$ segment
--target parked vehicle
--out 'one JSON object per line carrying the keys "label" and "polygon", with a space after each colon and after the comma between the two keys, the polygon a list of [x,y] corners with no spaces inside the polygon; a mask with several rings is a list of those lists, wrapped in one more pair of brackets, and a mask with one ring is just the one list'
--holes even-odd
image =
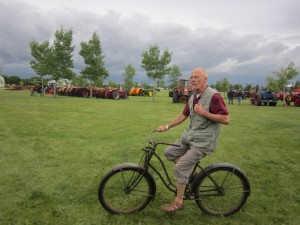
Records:
{"label": "parked vehicle", "polygon": [[286,100],[286,105],[290,105],[291,102],[295,103],[294,104],[294,106],[300,106],[300,88],[299,88],[297,89],[296,89],[287,96],[285,102]]}
{"label": "parked vehicle", "polygon": [[95,98],[100,98],[113,99],[117,100],[122,98],[123,99],[127,99],[128,97],[127,92],[123,90],[120,90],[116,88],[97,88],[95,96],[97,97]]}
{"label": "parked vehicle", "polygon": [[170,90],[169,91],[169,97],[172,97],[173,102],[176,103],[181,102],[179,101],[184,101],[186,102],[193,93],[193,90],[190,81],[187,79],[178,79],[178,86]]}
{"label": "parked vehicle", "polygon": [[252,93],[250,101],[251,101],[251,104],[258,106],[263,105],[276,106],[277,104],[278,99],[277,98],[275,92],[267,91],[257,91]]}
{"label": "parked vehicle", "polygon": [[134,87],[128,90],[128,95],[133,96],[143,96],[144,95],[143,88],[136,88]]}

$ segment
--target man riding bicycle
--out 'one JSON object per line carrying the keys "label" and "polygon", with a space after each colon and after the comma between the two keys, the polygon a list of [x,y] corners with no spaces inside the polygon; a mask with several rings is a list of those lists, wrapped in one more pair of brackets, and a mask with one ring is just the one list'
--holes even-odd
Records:
{"label": "man riding bicycle", "polygon": [[195,93],[190,97],[185,106],[182,114],[170,123],[164,126],[160,126],[156,129],[159,131],[166,131],[171,128],[178,125],[190,117],[190,124],[184,131],[180,139],[173,144],[179,145],[181,147],[169,146],[165,149],[164,153],[168,160],[175,162],[174,177],[176,182],[177,192],[176,199],[172,202],[163,206],[162,209],[167,212],[171,212],[184,209],[184,204],[183,202],[185,187],[191,174],[193,166],[202,158],[213,152],[217,145],[217,141],[220,133],[220,124],[229,125],[229,114],[223,99],[219,93],[213,89],[207,86],[208,75],[204,68],[196,68],[191,73],[190,79]]}

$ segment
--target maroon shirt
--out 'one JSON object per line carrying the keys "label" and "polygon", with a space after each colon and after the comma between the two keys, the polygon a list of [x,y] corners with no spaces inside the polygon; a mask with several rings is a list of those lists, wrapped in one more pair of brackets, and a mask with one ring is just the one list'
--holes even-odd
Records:
{"label": "maroon shirt", "polygon": [[[212,98],[209,109],[209,112],[215,114],[220,114],[227,115],[229,114],[223,99],[221,95],[219,93],[215,93]],[[183,111],[183,114],[188,117],[190,115],[190,111],[189,102],[188,100]],[[201,96],[197,98],[194,98],[194,104],[196,104],[199,100]]]}

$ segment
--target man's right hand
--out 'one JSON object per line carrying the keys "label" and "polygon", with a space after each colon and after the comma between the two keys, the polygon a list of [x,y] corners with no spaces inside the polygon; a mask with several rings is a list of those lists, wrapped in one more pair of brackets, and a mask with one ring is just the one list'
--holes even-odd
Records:
{"label": "man's right hand", "polygon": [[160,132],[168,130],[166,127],[167,126],[159,126],[157,129],[158,132]]}

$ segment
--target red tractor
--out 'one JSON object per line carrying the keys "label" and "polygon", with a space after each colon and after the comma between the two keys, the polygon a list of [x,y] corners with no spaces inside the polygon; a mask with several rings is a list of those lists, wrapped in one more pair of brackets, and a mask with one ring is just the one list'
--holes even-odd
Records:
{"label": "red tractor", "polygon": [[169,97],[172,97],[172,99],[174,103],[178,103],[178,102],[182,101],[186,102],[193,93],[193,90],[191,85],[190,80],[186,79],[179,79],[178,82],[178,86],[170,90],[169,91]]}
{"label": "red tractor", "polygon": [[127,99],[128,97],[127,92],[124,90],[120,90],[116,88],[98,88],[97,87],[96,92],[94,95],[97,97],[95,98],[100,98],[113,99],[117,100],[122,98],[123,99]]}
{"label": "red tractor", "polygon": [[291,102],[295,103],[294,104],[294,106],[300,106],[300,88],[299,88],[297,89],[296,89],[287,96],[285,100],[286,101],[286,105],[290,105]]}

